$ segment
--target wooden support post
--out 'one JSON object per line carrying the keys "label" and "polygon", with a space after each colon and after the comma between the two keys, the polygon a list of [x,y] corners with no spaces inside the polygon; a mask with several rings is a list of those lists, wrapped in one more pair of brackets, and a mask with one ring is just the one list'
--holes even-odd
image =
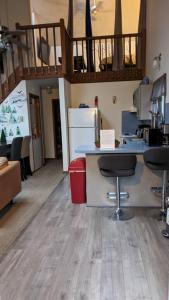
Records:
{"label": "wooden support post", "polygon": [[[24,72],[23,71],[24,67],[23,60],[23,55],[22,50],[18,45],[17,49],[18,53],[19,69],[19,76],[20,76],[22,77]],[[19,29],[20,29],[20,25],[21,24],[17,23],[14,25],[16,26],[16,30]],[[20,37],[18,36],[17,38],[20,43]]]}
{"label": "wooden support post", "polygon": [[65,31],[66,31],[64,23],[64,19],[60,19],[60,23],[61,39],[61,44],[62,60],[62,73],[65,74],[67,73],[67,63],[66,50],[66,46]]}

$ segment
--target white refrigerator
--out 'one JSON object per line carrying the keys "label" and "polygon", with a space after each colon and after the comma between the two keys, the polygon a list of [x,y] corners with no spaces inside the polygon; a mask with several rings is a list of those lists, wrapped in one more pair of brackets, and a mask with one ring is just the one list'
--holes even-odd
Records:
{"label": "white refrigerator", "polygon": [[100,127],[100,116],[99,112],[97,108],[69,108],[68,110],[68,114],[69,136],[69,141],[70,161],[78,157],[86,156],[85,155],[76,153],[75,151],[77,147],[82,145],[84,146],[88,145],[90,146],[94,146],[96,141],[99,137]]}

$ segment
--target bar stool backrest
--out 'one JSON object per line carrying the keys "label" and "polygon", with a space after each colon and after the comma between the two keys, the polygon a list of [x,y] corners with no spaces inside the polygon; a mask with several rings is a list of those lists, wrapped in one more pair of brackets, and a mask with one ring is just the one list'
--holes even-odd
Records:
{"label": "bar stool backrest", "polygon": [[26,157],[29,157],[30,155],[30,146],[31,136],[27,135],[29,136],[24,136],[22,143],[21,153],[21,157],[22,159]]}
{"label": "bar stool backrest", "polygon": [[10,156],[10,160],[13,161],[20,161],[21,159],[21,149],[22,145],[23,137],[17,137],[13,139],[11,147]]}

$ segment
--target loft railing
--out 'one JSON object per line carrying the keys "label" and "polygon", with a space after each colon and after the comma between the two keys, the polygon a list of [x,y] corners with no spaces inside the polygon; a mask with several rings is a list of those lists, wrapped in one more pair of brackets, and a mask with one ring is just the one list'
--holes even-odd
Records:
{"label": "loft railing", "polygon": [[[22,50],[20,64],[22,67],[23,72],[23,76],[42,75],[47,76],[53,74],[61,74],[66,72],[64,52],[65,52],[65,45],[63,44],[66,39],[65,36],[65,31],[64,20],[61,19],[60,22],[56,23],[43,24],[22,26],[18,24],[16,26],[17,29],[25,31],[25,35],[22,38],[22,43],[24,43],[28,49],[26,52]],[[63,62],[61,61],[64,57]]]}
{"label": "loft railing", "polygon": [[10,44],[5,48],[7,49],[0,49],[0,102],[12,91],[19,82],[20,81],[19,62],[19,55],[18,50],[15,44]]}
{"label": "loft railing", "polygon": [[[73,41],[74,65],[73,69],[73,73],[79,73],[104,72],[110,72],[112,71],[142,69],[144,73],[145,65],[145,48],[145,32],[140,33],[103,36],[74,38]],[[92,59],[87,56],[92,54]]]}
{"label": "loft railing", "polygon": [[10,43],[10,47],[4,50],[0,49],[0,101],[2,101],[14,88],[22,79],[30,79],[54,77],[62,77],[64,76],[70,78],[72,67],[72,60],[71,55],[72,41],[66,30],[63,18],[57,23],[31,25],[21,26],[18,22],[16,25],[16,29],[23,30],[24,35],[18,35],[18,45]]}
{"label": "loft railing", "polygon": [[141,79],[145,74],[146,40],[146,35],[145,31],[141,33],[128,34],[118,35],[100,36],[89,38],[84,37],[71,39],[65,27],[63,18],[58,23],[42,24],[22,26],[16,23],[16,29],[23,30],[24,34],[18,36],[18,46],[12,43],[9,49],[0,52],[0,101],[4,99],[19,82],[21,79],[30,79],[54,77],[65,77],[72,82],[86,82],[105,81],[128,80],[134,80]]}

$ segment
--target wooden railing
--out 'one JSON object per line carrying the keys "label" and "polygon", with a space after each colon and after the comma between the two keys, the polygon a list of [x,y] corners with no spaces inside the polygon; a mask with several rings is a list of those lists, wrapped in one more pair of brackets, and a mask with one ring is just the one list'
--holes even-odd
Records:
{"label": "wooden railing", "polygon": [[41,76],[49,76],[58,74],[61,76],[63,70],[65,72],[64,68],[65,66],[65,59],[63,66],[64,66],[62,71],[62,61],[63,55],[62,50],[66,47],[62,46],[61,48],[61,36],[63,36],[65,29],[63,20],[59,20],[61,21],[57,23],[42,24],[22,26],[18,24],[16,26],[17,29],[25,31],[25,35],[22,38],[22,43],[24,43],[28,49],[25,53],[22,49],[22,52],[20,64],[22,65],[23,72],[23,76],[32,77],[33,75],[38,77]]}
{"label": "wooden railing", "polygon": [[[23,79],[30,79],[56,77],[66,77],[71,83],[103,81],[132,80],[142,79],[145,74],[146,40],[146,32],[131,34],[100,36],[89,38],[84,37],[71,39],[65,27],[63,18],[57,23],[32,25],[22,26],[16,23],[16,29],[23,30],[24,34],[18,36],[18,47],[14,44],[11,45],[10,49],[0,54],[0,101],[5,98],[18,83]],[[25,47],[19,47],[20,44],[25,45]],[[1,65],[1,59],[3,63],[3,69]]]}
{"label": "wooden railing", "polygon": [[9,44],[7,48],[2,50],[1,48],[0,51],[0,102],[5,98],[7,97],[9,93],[13,90],[20,81],[21,76],[19,62],[19,55],[18,48],[13,44]]}
{"label": "wooden railing", "polygon": [[[84,74],[88,73],[109,72],[125,72],[129,73],[129,71],[134,73],[140,69],[144,74],[145,66],[145,58],[146,54],[145,39],[145,32],[139,33],[118,35],[100,36],[89,38],[84,37],[80,38],[74,38],[73,42],[74,62],[73,73],[80,73]],[[88,53],[92,53],[92,57],[89,61]]]}

